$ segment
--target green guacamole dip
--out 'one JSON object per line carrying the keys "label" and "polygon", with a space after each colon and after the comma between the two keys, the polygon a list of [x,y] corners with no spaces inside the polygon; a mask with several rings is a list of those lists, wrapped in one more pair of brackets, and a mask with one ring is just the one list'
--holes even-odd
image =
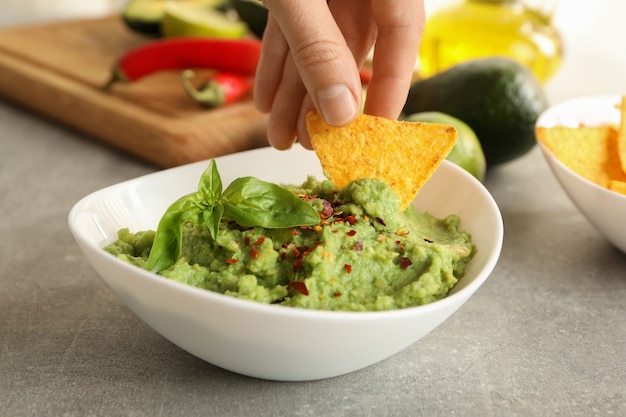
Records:
{"label": "green guacamole dip", "polygon": [[[282,229],[267,229],[259,227],[242,227],[227,218],[222,218],[217,236],[214,240],[205,226],[188,223],[184,225],[181,258],[174,266],[159,273],[164,277],[190,285],[240,298],[271,304],[322,310],[365,311],[391,310],[426,304],[445,297],[462,275],[475,250],[469,234],[459,230],[460,219],[454,214],[440,220],[427,213],[420,213],[412,207],[400,214],[400,199],[382,180],[364,179],[355,181],[343,189],[334,188],[333,183],[310,178],[300,187],[287,186],[320,213],[320,225]],[[117,241],[107,246],[105,250],[123,260],[145,268],[155,232],[147,231],[132,233],[127,229],[121,229]]]}

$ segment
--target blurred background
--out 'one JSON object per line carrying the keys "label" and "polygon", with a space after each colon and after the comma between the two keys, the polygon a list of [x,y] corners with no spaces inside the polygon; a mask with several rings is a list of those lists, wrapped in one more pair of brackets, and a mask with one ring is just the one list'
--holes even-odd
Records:
{"label": "blurred background", "polygon": [[[552,102],[560,101],[575,96],[596,93],[626,93],[626,28],[622,21],[626,13],[626,2],[619,0],[524,0],[539,8],[556,2],[552,23],[560,33],[563,44],[563,62],[558,72],[546,85],[546,92]],[[18,24],[85,17],[96,17],[119,12],[127,0],[3,0],[3,11],[0,15],[0,26],[13,26]],[[431,16],[442,9],[459,3],[465,0],[425,0],[427,15]]]}
{"label": "blurred background", "polygon": [[[563,44],[563,62],[555,76],[545,84],[546,92],[551,102],[558,102],[573,97],[589,94],[622,94],[626,92],[626,27],[622,24],[626,13],[626,2],[618,0],[556,0],[527,0],[526,2],[537,7],[542,7],[555,2],[552,23],[560,34]],[[425,0],[427,16],[431,16],[442,9],[458,4],[464,0]]]}
{"label": "blurred background", "polygon": [[7,26],[24,23],[47,21],[59,19],[86,17],[96,17],[112,13],[121,9],[126,0],[3,0],[3,10],[0,16],[0,25]]}

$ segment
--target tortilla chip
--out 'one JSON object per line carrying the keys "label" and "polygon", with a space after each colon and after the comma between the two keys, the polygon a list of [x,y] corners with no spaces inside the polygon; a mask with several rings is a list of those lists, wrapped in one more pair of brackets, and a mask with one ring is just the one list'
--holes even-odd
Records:
{"label": "tortilla chip", "polygon": [[543,143],[562,163],[578,174],[603,187],[608,187],[610,180],[626,181],[626,174],[622,170],[619,156],[617,150],[618,133],[614,127],[609,125],[592,127],[583,126],[577,127],[567,127],[559,126],[547,128],[539,126],[536,131],[537,139]]}
{"label": "tortilla chip", "polygon": [[612,180],[610,182],[609,180],[608,188],[613,191],[626,195],[626,182],[622,181]]}
{"label": "tortilla chip", "polygon": [[453,126],[431,123],[397,121],[379,117],[360,114],[352,124],[342,127],[334,127],[327,124],[318,112],[312,111],[307,114],[306,122],[312,145],[327,176],[337,187],[344,187],[354,180],[362,178],[378,178],[384,180],[400,196],[402,209],[406,208],[413,200],[423,185],[432,175],[454,146],[457,139],[457,131]]}
{"label": "tortilla chip", "polygon": [[624,174],[626,174],[626,95],[622,99],[620,107],[621,121],[619,129],[618,144],[617,143],[619,158],[620,158],[621,168]]}

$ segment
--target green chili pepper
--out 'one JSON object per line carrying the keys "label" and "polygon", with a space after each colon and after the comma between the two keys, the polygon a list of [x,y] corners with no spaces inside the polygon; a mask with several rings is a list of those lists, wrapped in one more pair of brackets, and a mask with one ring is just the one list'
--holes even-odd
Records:
{"label": "green chili pepper", "polygon": [[281,228],[316,225],[320,220],[319,214],[311,205],[297,197],[294,193],[280,186],[251,177],[237,178],[222,193],[222,182],[215,161],[212,160],[200,179],[198,191],[182,197],[169,207],[159,222],[146,268],[153,272],[158,272],[173,266],[180,258],[182,242],[182,228],[184,223],[205,224],[214,240],[218,232],[221,219],[223,215],[245,227],[258,226],[268,228]]}

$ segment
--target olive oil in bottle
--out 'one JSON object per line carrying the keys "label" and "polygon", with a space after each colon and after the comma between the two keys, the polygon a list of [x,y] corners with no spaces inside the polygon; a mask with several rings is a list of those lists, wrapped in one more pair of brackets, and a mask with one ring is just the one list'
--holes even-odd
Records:
{"label": "olive oil in bottle", "polygon": [[527,7],[521,0],[463,0],[461,3],[438,11],[428,18],[422,40],[419,55],[419,76],[425,78],[466,60],[491,56],[505,56],[516,59],[529,67],[541,82],[545,82],[554,74],[561,64],[562,52],[562,44],[558,32],[550,23],[551,16]]}

